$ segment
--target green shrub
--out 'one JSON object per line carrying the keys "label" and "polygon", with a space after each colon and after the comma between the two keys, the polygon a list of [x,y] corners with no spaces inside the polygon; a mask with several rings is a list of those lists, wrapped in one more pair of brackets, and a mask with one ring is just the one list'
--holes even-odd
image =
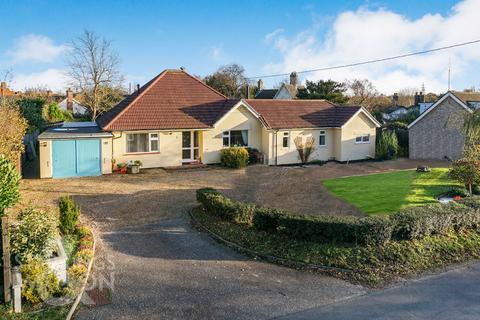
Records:
{"label": "green shrub", "polygon": [[26,261],[28,258],[39,259],[49,259],[57,248],[56,241],[58,222],[58,215],[53,211],[31,207],[21,211],[17,218],[17,224],[13,225],[10,239],[12,255],[20,262]]}
{"label": "green shrub", "polygon": [[4,210],[14,205],[18,200],[20,195],[19,192],[19,185],[20,177],[16,169],[12,163],[6,158],[2,155],[0,155],[0,217],[4,215]]}
{"label": "green shrub", "polygon": [[476,210],[480,210],[480,198],[476,197],[470,197],[462,199],[461,200],[457,202],[461,204]]}
{"label": "green shrub", "polygon": [[459,196],[463,198],[470,196],[468,190],[464,187],[451,187],[444,195],[444,196],[453,197]]}
{"label": "green shrub", "polygon": [[386,243],[391,240],[395,225],[388,217],[384,216],[372,216],[370,217],[361,218],[357,225],[356,236],[356,242],[361,244],[365,244],[382,245]]}
{"label": "green shrub", "polygon": [[256,207],[252,220],[252,224],[256,229],[272,233],[272,232],[276,232],[279,224],[279,219],[283,216],[288,214],[286,212],[279,209],[263,207]]}
{"label": "green shrub", "polygon": [[376,154],[376,158],[382,160],[386,160],[395,159],[398,154],[398,148],[399,148],[397,136],[394,131],[386,130],[381,132],[377,138]]}
{"label": "green shrub", "polygon": [[242,224],[252,224],[252,222],[253,216],[256,208],[255,204],[239,202],[235,204],[235,212],[234,216],[235,222]]}
{"label": "green shrub", "polygon": [[480,223],[480,211],[458,203],[452,203],[448,204],[438,204],[423,206],[406,208],[392,215],[392,219],[395,224],[394,237],[397,239],[420,239],[430,235],[439,234],[445,234],[452,229],[458,230],[468,228],[477,228]]}
{"label": "green shrub", "polygon": [[295,239],[310,241],[329,242],[359,243],[368,244],[366,243],[382,244],[386,243],[391,237],[393,226],[389,219],[375,217],[359,218],[351,216],[337,217],[339,216],[310,216],[289,214],[285,211],[273,208],[257,207],[255,205],[232,201],[211,188],[197,190],[197,198],[203,205],[207,212],[220,217],[224,219],[238,223],[252,224],[256,229],[272,233],[279,232],[287,235]]}
{"label": "green shrub", "polygon": [[249,157],[249,154],[246,148],[240,147],[233,147],[229,148],[221,149],[221,165],[231,168],[242,168],[247,166]]}
{"label": "green shrub", "polygon": [[60,228],[63,234],[69,235],[74,233],[76,229],[76,225],[77,225],[80,214],[80,208],[74,202],[72,198],[67,196],[68,197],[62,197],[59,202],[60,216]]}
{"label": "green shrub", "polygon": [[22,295],[25,299],[27,301],[33,304],[37,304],[41,302],[45,302],[51,297],[60,293],[60,284],[58,279],[55,274],[45,262],[39,259],[31,259],[22,265],[20,269],[22,276]]}

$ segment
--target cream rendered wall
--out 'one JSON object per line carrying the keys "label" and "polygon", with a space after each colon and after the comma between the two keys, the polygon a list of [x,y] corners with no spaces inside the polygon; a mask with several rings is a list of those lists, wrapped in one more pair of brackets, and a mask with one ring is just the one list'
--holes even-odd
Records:
{"label": "cream rendered wall", "polygon": [[[113,152],[113,157],[116,161],[116,163],[124,163],[130,161],[140,160],[145,168],[165,167],[172,166],[178,166],[182,164],[182,131],[157,131],[153,130],[151,131],[135,131],[113,132],[114,136],[112,144]],[[130,154],[126,153],[126,133],[159,133],[159,152],[151,153],[136,153]]]}
{"label": "cream rendered wall", "polygon": [[262,150],[262,126],[259,120],[249,111],[244,106],[239,106],[238,108],[234,109],[222,120],[219,123],[215,128],[203,132],[203,153],[202,162],[206,164],[219,163],[220,161],[220,151],[223,147],[223,142],[222,135],[223,131],[236,130],[248,130],[248,146],[257,149]]}
{"label": "cream rendered wall", "polygon": [[[304,143],[308,137],[313,136],[315,140],[314,150],[309,159],[309,161],[321,160],[326,161],[334,157],[334,129],[321,129],[326,131],[326,146],[319,146],[319,137],[320,129],[305,129],[306,130],[297,129],[295,130],[279,130],[276,136],[276,141],[277,146],[275,146],[275,137],[271,141],[271,148],[273,155],[269,159],[268,165],[275,165],[275,149],[277,153],[277,164],[279,165],[301,163],[294,141],[296,137],[301,136]],[[283,137],[285,131],[290,133],[289,147],[283,149]],[[272,136],[275,136],[273,132]]]}
{"label": "cream rendered wall", "polygon": [[270,160],[272,159],[272,150],[270,140],[271,142],[273,138],[273,134],[272,132],[267,130],[263,125],[261,129],[262,135],[262,146],[260,151],[263,153],[264,157],[264,164],[270,164]]}
{"label": "cream rendered wall", "polygon": [[112,138],[103,138],[100,140],[101,146],[101,168],[102,174],[108,174],[112,173]]}
{"label": "cream rendered wall", "polygon": [[39,149],[40,157],[39,155],[40,167],[40,178],[52,178],[53,173],[52,170],[52,141],[50,140],[40,140],[39,143]]}
{"label": "cream rendered wall", "polygon": [[334,128],[336,129],[332,129],[333,141],[333,158],[334,156],[335,160],[340,161],[341,157],[341,150],[342,146],[341,142],[342,136],[342,130],[339,128]]}
{"label": "cream rendered wall", "polygon": [[[344,126],[341,131],[341,155],[338,161],[348,161],[366,159],[375,157],[376,126],[369,118],[362,113],[359,113]],[[370,134],[370,143],[355,143],[355,139],[357,135],[361,135],[364,134]]]}

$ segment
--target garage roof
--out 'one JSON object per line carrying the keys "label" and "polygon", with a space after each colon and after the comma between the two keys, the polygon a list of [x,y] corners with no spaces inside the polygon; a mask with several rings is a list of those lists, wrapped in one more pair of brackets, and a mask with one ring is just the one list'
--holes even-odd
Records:
{"label": "garage roof", "polygon": [[94,122],[66,122],[61,125],[49,128],[38,136],[38,140],[63,139],[88,138],[105,138],[112,137],[111,133],[102,131],[100,127]]}

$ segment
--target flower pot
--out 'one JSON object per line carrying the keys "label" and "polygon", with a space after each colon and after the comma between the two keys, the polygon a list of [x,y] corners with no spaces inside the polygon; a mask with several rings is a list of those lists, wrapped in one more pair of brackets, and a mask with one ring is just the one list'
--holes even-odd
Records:
{"label": "flower pot", "polygon": [[127,167],[123,167],[119,169],[119,172],[122,174],[126,174],[127,172]]}
{"label": "flower pot", "polygon": [[131,174],[138,174],[140,170],[140,167],[137,165],[131,165],[127,167],[128,169],[128,173]]}

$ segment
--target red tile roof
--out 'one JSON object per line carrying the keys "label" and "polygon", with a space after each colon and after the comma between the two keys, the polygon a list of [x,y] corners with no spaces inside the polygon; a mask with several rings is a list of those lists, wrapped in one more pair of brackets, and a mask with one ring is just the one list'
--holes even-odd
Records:
{"label": "red tile roof", "polygon": [[103,130],[110,131],[160,129],[196,129],[211,128],[215,122],[236,104],[239,100],[230,100],[221,94],[194,77],[181,70],[165,70],[142,87],[139,92],[134,93],[127,97],[112,109],[99,117],[96,121]]}
{"label": "red tile roof", "polygon": [[274,129],[312,128],[323,127],[340,127],[348,121],[361,107],[357,106],[337,106],[325,100],[288,100],[262,99],[249,99],[244,100],[259,113],[269,128]]}

